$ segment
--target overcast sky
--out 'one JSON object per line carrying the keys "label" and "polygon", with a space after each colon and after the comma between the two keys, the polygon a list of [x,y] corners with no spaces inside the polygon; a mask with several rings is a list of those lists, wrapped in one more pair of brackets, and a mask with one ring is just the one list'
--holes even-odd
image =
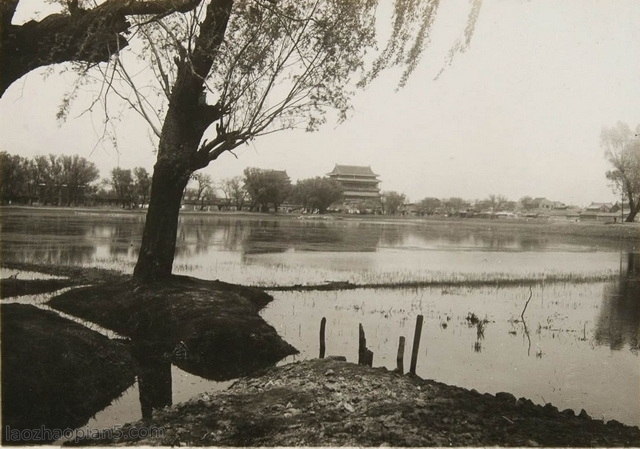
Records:
{"label": "overcast sky", "polygon": [[[635,127],[640,121],[640,0],[484,0],[470,49],[458,55],[437,80],[433,80],[444,64],[447,51],[465,24],[468,1],[462,0],[443,2],[434,30],[432,45],[406,87],[395,92],[399,73],[388,73],[355,98],[353,114],[345,124],[329,123],[317,133],[289,131],[265,137],[236,150],[237,158],[227,153],[204,170],[218,180],[241,174],[246,166],[286,170],[293,181],[329,173],[335,164],[368,165],[379,175],[382,190],[396,190],[415,202],[425,197],[481,199],[495,193],[516,200],[526,195],[584,206],[593,201],[616,201],[604,174],[609,167],[599,143],[601,127],[614,125],[619,119]],[[125,168],[143,166],[151,171],[155,157],[145,121],[131,116],[119,131],[119,153],[107,142],[96,145],[101,116],[86,114],[60,125],[54,118],[71,74],[42,76],[41,72],[33,72],[11,86],[0,101],[0,149],[30,157],[40,154],[78,154],[96,163],[104,178],[115,165]]]}

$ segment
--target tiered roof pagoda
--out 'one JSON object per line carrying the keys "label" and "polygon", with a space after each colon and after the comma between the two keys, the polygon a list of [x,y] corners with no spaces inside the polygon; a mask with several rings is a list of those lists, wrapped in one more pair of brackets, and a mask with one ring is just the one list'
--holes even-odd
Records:
{"label": "tiered roof pagoda", "polygon": [[379,185],[380,181],[377,179],[378,175],[373,172],[370,166],[336,165],[332,171],[326,175],[340,184],[343,189],[343,197],[345,203],[350,203],[361,202],[369,200],[380,201],[381,196]]}

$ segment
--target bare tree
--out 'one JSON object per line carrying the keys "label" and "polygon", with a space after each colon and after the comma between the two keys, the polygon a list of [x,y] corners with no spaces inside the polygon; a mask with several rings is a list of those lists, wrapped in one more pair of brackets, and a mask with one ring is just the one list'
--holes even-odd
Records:
{"label": "bare tree", "polygon": [[113,169],[112,168],[110,182],[112,188],[116,193],[118,199],[121,203],[123,209],[131,209],[135,203],[135,182],[130,169],[124,169],[117,167]]}
{"label": "bare tree", "polygon": [[488,198],[488,203],[490,208],[494,212],[502,211],[509,202],[508,198],[504,195],[500,195],[490,194]]}
{"label": "bare tree", "polygon": [[232,205],[239,211],[241,210],[247,198],[247,193],[243,185],[243,180],[242,176],[238,176],[226,179],[225,179],[220,183],[220,188],[225,196],[228,205]]}
{"label": "bare tree", "polygon": [[205,204],[206,201],[211,199],[213,191],[212,188],[213,184],[211,176],[206,174],[200,173],[194,173],[192,176],[192,180],[196,182],[196,186],[194,190],[195,198],[194,197],[195,202],[199,204],[200,210],[204,210]]}
{"label": "bare tree", "polygon": [[406,195],[393,191],[392,191],[382,193],[382,201],[384,213],[388,215],[395,215],[399,212],[401,212],[403,206],[406,201]]}
{"label": "bare tree", "polygon": [[601,145],[605,151],[605,156],[614,168],[606,173],[606,177],[611,180],[615,192],[622,194],[622,202],[627,199],[629,207],[629,213],[625,221],[633,222],[640,206],[640,124],[633,132],[626,123],[618,122],[614,127],[603,129],[601,133]]}
{"label": "bare tree", "polygon": [[144,205],[148,203],[150,194],[151,184],[151,177],[145,168],[141,167],[137,167],[133,169],[135,185],[136,200],[139,205]]}
{"label": "bare tree", "polygon": [[427,197],[420,201],[419,206],[419,210],[422,214],[431,215],[435,213],[437,209],[442,206],[442,201],[436,198],[431,197]]}

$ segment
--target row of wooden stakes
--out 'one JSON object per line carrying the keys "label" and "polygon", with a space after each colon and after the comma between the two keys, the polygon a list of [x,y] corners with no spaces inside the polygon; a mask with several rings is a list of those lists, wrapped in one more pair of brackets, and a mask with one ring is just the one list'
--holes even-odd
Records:
{"label": "row of wooden stakes", "polygon": [[[416,373],[417,360],[424,318],[423,315],[417,315],[413,343],[411,358],[411,362],[409,372],[415,376]],[[366,345],[366,339],[364,329],[361,323],[359,325],[359,337],[358,364],[371,367],[373,362],[373,353]],[[404,373],[404,365],[405,337],[400,335],[396,360],[397,364],[396,371],[400,373]],[[319,358],[324,358],[326,349],[325,340],[326,317],[321,318],[319,340],[320,343]]]}

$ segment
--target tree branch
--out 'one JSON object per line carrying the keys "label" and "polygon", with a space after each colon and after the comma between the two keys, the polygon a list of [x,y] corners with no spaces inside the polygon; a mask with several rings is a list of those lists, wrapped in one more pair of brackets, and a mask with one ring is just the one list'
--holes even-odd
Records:
{"label": "tree branch", "polygon": [[0,24],[3,30],[10,25],[13,17],[18,6],[19,0],[4,0],[0,2]]}
{"label": "tree branch", "polygon": [[183,13],[193,9],[203,0],[160,0],[136,1],[108,0],[91,9],[71,8],[68,14],[52,14],[39,21],[30,21],[22,25],[12,25],[11,21],[19,0],[0,1],[1,27],[0,64],[2,68],[0,80],[0,97],[11,84],[30,71],[42,66],[71,61],[95,63],[105,62],[120,49],[129,45],[125,35],[132,25],[127,21],[127,16],[150,15],[165,16],[176,12]]}

